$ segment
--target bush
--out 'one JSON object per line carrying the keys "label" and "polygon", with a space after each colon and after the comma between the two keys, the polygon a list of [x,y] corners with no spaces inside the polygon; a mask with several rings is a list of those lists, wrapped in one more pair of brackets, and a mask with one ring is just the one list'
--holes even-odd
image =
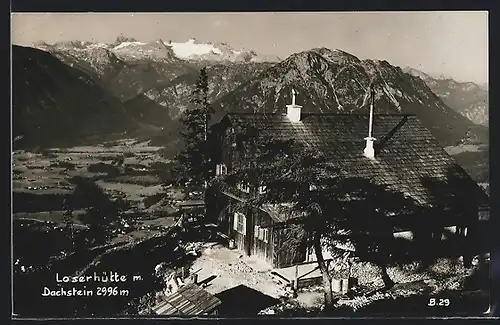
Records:
{"label": "bush", "polygon": [[163,193],[159,193],[154,195],[146,197],[143,201],[145,208],[148,208],[156,204],[162,200],[166,195]]}
{"label": "bush", "polygon": [[[464,273],[464,268],[458,259],[450,258],[438,258],[435,262],[428,266],[424,266],[422,262],[417,261],[406,263],[388,266],[387,272],[391,279],[397,283],[402,283],[418,281],[424,279],[434,279],[445,278]],[[358,278],[359,285],[373,285],[378,286],[383,284],[381,276],[381,272],[378,266],[370,262],[358,262],[353,264],[351,276]]]}
{"label": "bush", "polygon": [[42,157],[47,158],[57,158],[57,154],[54,153],[47,149],[42,149],[40,152],[42,156]]}
{"label": "bush", "polygon": [[69,162],[63,161],[59,161],[61,162],[57,162],[50,165],[50,167],[57,167],[64,168],[70,170],[74,170],[75,168],[75,164]]}
{"label": "bush", "polygon": [[119,175],[121,170],[117,167],[109,164],[104,163],[100,162],[102,163],[93,164],[89,166],[88,166],[87,170],[90,172],[95,173],[105,173],[109,176],[111,177],[115,177]]}

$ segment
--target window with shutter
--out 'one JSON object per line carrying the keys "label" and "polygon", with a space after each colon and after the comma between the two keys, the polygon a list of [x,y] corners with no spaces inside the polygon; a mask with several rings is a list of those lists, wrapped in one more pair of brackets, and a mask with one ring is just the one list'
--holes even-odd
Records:
{"label": "window with shutter", "polygon": [[264,228],[259,228],[259,232],[258,237],[259,240],[263,240],[264,236]]}
{"label": "window with shutter", "polygon": [[263,237],[263,241],[266,243],[268,243],[268,238],[269,240],[268,236],[269,234],[268,232],[268,228],[265,228],[264,231]]}
{"label": "window with shutter", "polygon": [[238,232],[245,235],[246,233],[246,218],[243,214],[239,213],[235,213],[235,227],[234,229]]}
{"label": "window with shutter", "polygon": [[246,229],[246,217],[244,215],[240,215],[242,216],[242,234],[245,235],[247,234]]}
{"label": "window with shutter", "polygon": [[239,184],[238,185],[238,189],[245,193],[250,193],[250,188],[248,184],[241,183]]}
{"label": "window with shutter", "polygon": [[216,167],[216,176],[224,175],[227,174],[227,168],[225,164],[217,164]]}
{"label": "window with shutter", "polygon": [[238,223],[239,215],[238,213],[234,213],[233,224],[233,229],[237,231],[238,231]]}

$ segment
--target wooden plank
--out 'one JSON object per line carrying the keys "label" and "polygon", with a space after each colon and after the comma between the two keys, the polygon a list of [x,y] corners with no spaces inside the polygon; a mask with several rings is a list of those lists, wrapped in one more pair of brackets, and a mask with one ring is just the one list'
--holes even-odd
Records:
{"label": "wooden plank", "polygon": [[210,306],[214,303],[212,302],[212,298],[210,295],[206,294],[206,295],[198,297],[198,299],[194,305],[193,303],[193,307],[188,311],[191,314],[201,314],[206,313],[210,311]]}
{"label": "wooden plank", "polygon": [[177,313],[189,315],[196,315],[210,312],[210,310],[221,303],[221,301],[204,290],[196,285],[192,284],[189,284],[179,290],[176,294],[173,300],[173,308],[177,309]]}
{"label": "wooden plank", "polygon": [[155,311],[156,313],[160,315],[164,314],[166,315],[171,314],[177,310],[173,307],[173,306],[168,303],[167,303],[159,309]]}
{"label": "wooden plank", "polygon": [[207,295],[206,295],[201,294],[197,296],[196,304],[194,304],[192,309],[191,312],[192,314],[196,314],[196,315],[204,312],[208,304],[210,297]]}
{"label": "wooden plank", "polygon": [[197,304],[197,302],[195,301],[187,300],[189,299],[184,299],[184,304],[182,306],[182,311],[185,312]]}
{"label": "wooden plank", "polygon": [[158,314],[171,314],[171,313],[176,311],[175,307],[173,306],[168,302],[164,302],[162,306],[155,311]]}
{"label": "wooden plank", "polygon": [[185,300],[182,296],[176,296],[175,299],[170,299],[169,302],[175,309],[180,310],[182,305]]}
{"label": "wooden plank", "polygon": [[183,313],[184,314],[186,314],[185,310],[189,309],[190,306],[193,306],[193,303],[187,300],[183,300],[181,305],[178,306],[179,311]]}
{"label": "wooden plank", "polygon": [[195,314],[195,312],[198,308],[198,306],[196,304],[192,303],[190,303],[190,305],[186,307],[183,311],[183,313],[187,315],[191,315]]}

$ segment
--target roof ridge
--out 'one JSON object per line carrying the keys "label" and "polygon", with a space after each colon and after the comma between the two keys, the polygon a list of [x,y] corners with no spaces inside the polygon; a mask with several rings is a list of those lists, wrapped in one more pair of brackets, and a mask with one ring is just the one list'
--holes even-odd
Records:
{"label": "roof ridge", "polygon": [[[369,116],[369,113],[309,113],[305,112],[304,115],[317,116],[365,116]],[[416,116],[416,114],[412,113],[374,113],[374,116],[399,116],[403,117],[408,116]]]}
{"label": "roof ridge", "polygon": [[[324,113],[304,112],[303,115],[308,116],[368,116],[370,113]],[[246,115],[265,116],[269,115],[270,116],[285,116],[287,113],[274,113],[252,112],[227,112],[226,115]],[[416,116],[416,113],[375,113],[374,116],[396,116],[405,117]]]}

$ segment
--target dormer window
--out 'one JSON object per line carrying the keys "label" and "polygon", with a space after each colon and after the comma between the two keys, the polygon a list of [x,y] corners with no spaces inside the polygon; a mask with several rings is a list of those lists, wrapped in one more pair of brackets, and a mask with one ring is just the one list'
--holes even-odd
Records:
{"label": "dormer window", "polygon": [[216,167],[216,176],[226,175],[227,173],[227,168],[225,164],[217,164]]}
{"label": "dormer window", "polygon": [[241,191],[245,193],[250,193],[250,185],[249,187],[248,183],[241,183],[237,185],[237,188]]}

